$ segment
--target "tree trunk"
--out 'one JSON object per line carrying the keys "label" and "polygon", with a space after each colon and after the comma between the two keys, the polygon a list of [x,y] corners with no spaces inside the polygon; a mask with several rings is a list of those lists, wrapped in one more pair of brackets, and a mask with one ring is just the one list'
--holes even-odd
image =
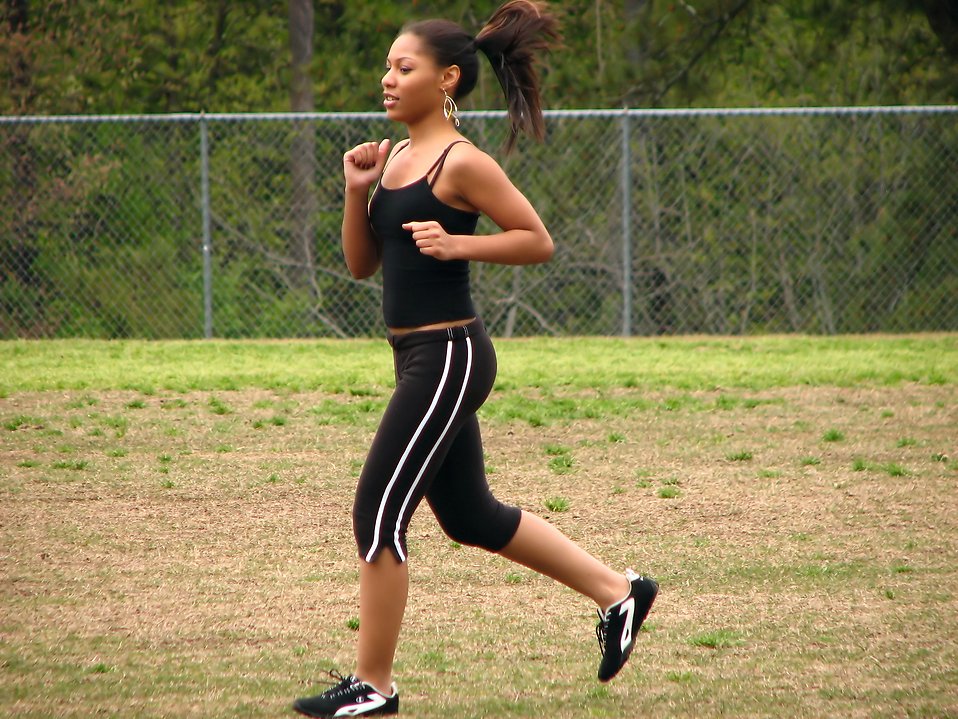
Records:
{"label": "tree trunk", "polygon": [[958,4],[953,0],[921,0],[921,4],[932,30],[939,39],[946,53],[953,59],[958,59]]}
{"label": "tree trunk", "polygon": [[[36,177],[33,152],[30,146],[28,125],[18,126],[10,135],[5,153],[10,157],[13,175],[12,196],[0,200],[10,202],[11,216],[10,234],[0,244],[0,282],[12,281],[26,287],[37,283],[33,265],[39,253],[36,244],[36,233],[31,206],[36,187]],[[31,78],[31,69],[25,52],[12,59],[11,66],[10,88],[15,105],[24,113],[30,112],[34,95]],[[27,36],[29,30],[28,0],[10,0],[7,10],[10,34]],[[15,321],[11,327],[0,327],[4,335],[31,336],[35,329]],[[15,317],[27,308],[15,305],[4,309],[3,315]],[[29,318],[34,314],[28,311],[23,316]]]}
{"label": "tree trunk", "polygon": [[[293,262],[290,281],[295,289],[312,286],[315,272],[314,259],[315,225],[314,221],[317,205],[315,190],[316,162],[315,153],[315,129],[309,121],[301,121],[294,124],[291,146],[291,167],[292,193],[290,213],[290,254]],[[312,0],[289,0],[289,32],[291,55],[291,109],[295,112],[313,112],[313,91],[310,73],[313,51],[314,14]]]}

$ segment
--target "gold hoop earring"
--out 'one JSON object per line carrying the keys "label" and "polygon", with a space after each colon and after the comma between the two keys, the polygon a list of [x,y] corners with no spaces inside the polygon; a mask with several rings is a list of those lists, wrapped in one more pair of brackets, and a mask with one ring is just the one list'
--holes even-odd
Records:
{"label": "gold hoop earring", "polygon": [[449,121],[450,117],[454,122],[456,128],[460,127],[460,121],[458,115],[458,108],[453,98],[449,96],[444,87],[442,89],[444,95],[443,106],[443,114],[445,119]]}

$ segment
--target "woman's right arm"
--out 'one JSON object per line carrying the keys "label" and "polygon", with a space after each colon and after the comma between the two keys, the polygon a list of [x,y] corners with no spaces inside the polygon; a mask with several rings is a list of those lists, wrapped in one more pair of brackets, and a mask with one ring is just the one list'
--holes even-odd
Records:
{"label": "woman's right arm", "polygon": [[342,244],[345,260],[351,275],[357,279],[367,278],[376,272],[381,262],[381,243],[371,228],[368,212],[369,191],[381,174],[389,152],[390,142],[387,138],[380,143],[372,142],[360,144],[343,156],[344,176],[346,181],[344,211],[342,227]]}

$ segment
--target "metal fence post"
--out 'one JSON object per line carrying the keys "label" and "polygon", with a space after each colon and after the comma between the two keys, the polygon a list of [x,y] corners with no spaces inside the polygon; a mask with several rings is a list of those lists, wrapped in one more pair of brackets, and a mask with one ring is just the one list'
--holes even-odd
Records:
{"label": "metal fence post", "polygon": [[624,107],[621,118],[621,158],[622,236],[622,271],[623,275],[622,300],[622,335],[627,337],[632,335],[632,259],[631,236],[631,163],[630,140],[630,122],[629,109]]}
{"label": "metal fence post", "polygon": [[204,337],[208,339],[212,338],[213,328],[211,234],[211,224],[209,178],[208,125],[205,113],[201,113],[199,118],[201,147],[201,190],[203,251],[203,285],[204,307]]}

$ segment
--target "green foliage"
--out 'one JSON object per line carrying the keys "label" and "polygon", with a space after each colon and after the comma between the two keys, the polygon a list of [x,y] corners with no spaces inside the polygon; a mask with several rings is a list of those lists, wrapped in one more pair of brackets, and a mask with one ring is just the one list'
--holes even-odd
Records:
{"label": "green foliage", "polygon": [[277,2],[208,2],[197,0],[157,3],[142,0],[97,0],[79,3],[56,0],[42,3],[28,3],[26,32],[0,36],[0,73],[8,72],[18,58],[23,62],[26,76],[10,94],[0,93],[0,112],[39,113],[121,113],[197,111],[229,108],[238,111],[287,109],[286,53],[283,46],[287,33],[286,4]]}
{"label": "green foliage", "polygon": [[[936,2],[898,1],[830,4],[809,0],[763,3],[752,0],[710,0],[694,3],[575,1],[552,4],[561,15],[564,45],[544,59],[543,78],[549,107],[688,106],[814,104],[896,104],[952,101],[958,89],[952,67],[955,42],[935,13]],[[78,3],[56,0],[27,4],[27,26],[0,36],[0,79],[12,92],[0,94],[0,113],[90,113],[214,111],[281,111],[289,108],[290,53],[287,3],[276,2],[181,0],[169,3],[105,0]],[[400,3],[323,0],[314,4],[312,77],[316,108],[325,111],[377,110],[380,106],[379,73],[390,43],[406,21],[429,16],[447,17],[475,33],[499,4],[499,0]],[[486,67],[470,104],[483,108],[502,106],[498,86]],[[0,18],[8,26],[12,9],[3,9]]]}

